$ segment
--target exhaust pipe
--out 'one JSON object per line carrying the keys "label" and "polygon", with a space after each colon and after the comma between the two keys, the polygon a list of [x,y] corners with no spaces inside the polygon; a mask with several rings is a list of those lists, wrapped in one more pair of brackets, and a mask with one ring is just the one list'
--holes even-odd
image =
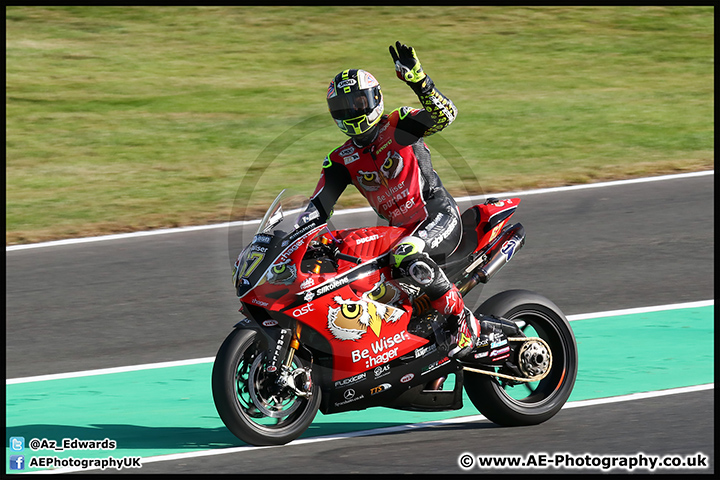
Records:
{"label": "exhaust pipe", "polygon": [[465,270],[466,274],[475,273],[473,277],[477,276],[477,282],[486,283],[521,249],[524,244],[525,238],[525,231],[523,226],[519,223],[509,227],[493,244],[484,255],[482,255]]}

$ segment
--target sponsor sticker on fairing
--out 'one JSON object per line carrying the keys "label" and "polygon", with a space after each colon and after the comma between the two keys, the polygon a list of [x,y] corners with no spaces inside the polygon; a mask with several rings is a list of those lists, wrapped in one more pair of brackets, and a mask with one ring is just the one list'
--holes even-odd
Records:
{"label": "sponsor sticker on fairing", "polygon": [[373,371],[374,373],[374,378],[377,379],[389,374],[390,372],[390,366],[388,365],[377,366]]}
{"label": "sponsor sticker on fairing", "polygon": [[491,351],[489,355],[491,357],[502,355],[509,352],[510,348],[509,346],[499,350]]}
{"label": "sponsor sticker on fairing", "polygon": [[337,289],[349,283],[349,277],[343,277],[341,278],[332,280],[316,290],[317,295],[323,295],[327,293]]}
{"label": "sponsor sticker on fairing", "polygon": [[371,344],[371,349],[358,349],[351,352],[352,363],[356,363],[365,359],[365,368],[370,368],[384,364],[397,357],[399,346],[394,346],[410,339],[409,334],[404,330],[391,337],[384,337]]}
{"label": "sponsor sticker on fairing", "polygon": [[315,284],[315,280],[312,277],[308,277],[307,279],[303,281],[300,285],[300,289],[303,290],[304,290],[311,287]]}
{"label": "sponsor sticker on fairing", "polygon": [[357,383],[366,379],[367,373],[363,372],[354,376],[339,380],[334,382],[335,388],[343,387],[351,385]]}
{"label": "sponsor sticker on fairing", "polygon": [[374,395],[382,392],[387,390],[391,388],[391,384],[387,383],[383,383],[370,389],[370,395]]}
{"label": "sponsor sticker on fairing", "polygon": [[356,396],[355,397],[356,393],[354,389],[347,389],[343,394],[344,401],[335,403],[335,406],[341,406],[346,404],[364,399],[364,395]]}
{"label": "sponsor sticker on fairing", "polygon": [[305,305],[294,310],[293,309],[292,315],[296,318],[306,314],[314,311],[314,305],[310,303],[309,303]]}
{"label": "sponsor sticker on fairing", "polygon": [[451,360],[447,357],[444,357],[444,358],[434,362],[421,369],[421,375],[424,375],[442,366]]}
{"label": "sponsor sticker on fairing", "polygon": [[253,239],[253,243],[256,243],[269,244],[272,239],[272,235],[260,234],[256,234]]}
{"label": "sponsor sticker on fairing", "polygon": [[378,234],[374,234],[367,237],[357,239],[355,242],[356,245],[360,245],[369,242],[377,240],[379,240],[380,236]]}
{"label": "sponsor sticker on fairing", "polygon": [[414,353],[415,357],[416,358],[420,358],[432,353],[436,351],[438,347],[434,344],[429,346],[425,346],[415,349]]}

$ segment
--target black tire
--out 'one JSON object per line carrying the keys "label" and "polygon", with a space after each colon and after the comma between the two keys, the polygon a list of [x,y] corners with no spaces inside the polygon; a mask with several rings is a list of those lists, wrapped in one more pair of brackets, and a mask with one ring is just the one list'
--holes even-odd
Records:
{"label": "black tire", "polygon": [[527,336],[540,337],[548,343],[553,357],[552,366],[548,375],[540,381],[532,384],[509,385],[501,379],[478,373],[464,371],[464,385],[469,398],[478,410],[491,421],[502,426],[516,426],[535,425],[546,421],[555,415],[567,401],[575,382],[578,368],[578,356],[576,342],[568,321],[558,307],[548,299],[536,293],[525,290],[510,290],[495,295],[482,304],[476,311],[476,315],[492,315],[514,321]]}
{"label": "black tire", "polygon": [[[212,391],[216,408],[223,422],[234,435],[246,443],[254,445],[280,445],[288,443],[301,435],[312,422],[319,408],[321,397],[320,388],[313,383],[311,398],[301,397],[286,392],[282,397],[278,395],[272,396],[263,390],[263,381],[266,375],[264,368],[267,347],[264,338],[254,330],[236,329],[225,340],[217,353],[212,372]],[[295,366],[304,366],[297,356],[294,361]]]}

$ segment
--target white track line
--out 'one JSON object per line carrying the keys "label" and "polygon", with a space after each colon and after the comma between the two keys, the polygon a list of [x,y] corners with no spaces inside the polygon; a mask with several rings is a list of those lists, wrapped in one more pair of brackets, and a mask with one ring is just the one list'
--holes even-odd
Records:
{"label": "white track line", "polygon": [[5,380],[7,385],[46,381],[63,379],[78,378],[82,377],[100,375],[129,372],[153,369],[165,368],[198,364],[212,363],[216,357],[205,357],[201,358],[183,360],[126,366],[90,370],[55,374],[49,374],[29,377],[10,379]]}
{"label": "white track line", "polygon": [[[212,363],[215,357],[200,358],[119,367],[53,374],[10,379],[6,379],[6,385],[18,384],[62,379],[77,378],[89,376],[128,372],[152,369],[208,363]],[[689,308],[698,308],[714,305],[714,300],[673,304],[591,313],[566,316],[568,321],[572,321],[644,313]]]}
{"label": "white track line", "polygon": [[714,300],[706,300],[704,301],[692,302],[655,306],[634,308],[582,314],[570,315],[566,317],[569,321],[583,320],[586,319],[636,314],[662,311],[689,308],[696,308],[710,306],[714,306]]}
{"label": "white track line", "polygon": [[[137,232],[60,240],[31,244],[6,246],[6,252],[16,251],[29,249],[69,245],[102,241],[108,241],[156,235],[179,233],[247,225],[258,224],[260,220],[229,222],[219,224],[171,228]],[[491,197],[522,196],[599,188],[660,181],[691,178],[710,175],[714,175],[714,170],[706,171],[622,180],[569,186],[520,191],[492,193],[484,195],[461,197],[456,198],[456,202],[475,201]],[[333,216],[370,212],[371,207],[365,207],[336,211]]]}
{"label": "white track line", "polygon": [[[452,424],[458,424],[482,421],[487,419],[482,415],[469,416],[388,427],[308,438],[296,440],[285,445],[275,446],[246,446],[153,456],[142,458],[141,464],[169,461],[255,451],[270,448],[281,448],[360,437],[400,432]],[[637,393],[619,396],[570,402],[565,405],[562,410],[567,409],[632,401],[678,394],[699,392],[714,389],[714,383],[665,390]],[[45,474],[68,473],[78,471],[97,470],[92,468],[85,469],[70,467],[61,469],[27,472]]]}

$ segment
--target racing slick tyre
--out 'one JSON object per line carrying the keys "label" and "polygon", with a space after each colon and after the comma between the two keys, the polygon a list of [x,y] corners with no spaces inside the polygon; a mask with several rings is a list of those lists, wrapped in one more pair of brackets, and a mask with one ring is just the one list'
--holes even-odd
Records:
{"label": "racing slick tyre", "polygon": [[[310,396],[299,396],[287,388],[278,391],[274,376],[269,375],[265,370],[267,354],[267,345],[264,337],[255,330],[236,328],[228,336],[220,347],[215,360],[212,373],[212,391],[216,408],[223,422],[234,435],[246,443],[259,446],[264,445],[280,445],[285,444],[299,437],[309,426],[317,413],[321,399],[321,392],[319,386],[313,384]],[[305,367],[296,355],[293,361],[293,368]]]}
{"label": "racing slick tyre", "polygon": [[[502,426],[520,426],[540,424],[554,416],[566,402],[573,388],[578,370],[578,354],[575,338],[568,322],[561,310],[552,302],[539,294],[525,290],[511,290],[497,294],[483,303],[475,313],[478,318],[482,315],[501,317],[515,322],[526,337],[541,337],[549,347],[552,358],[547,375],[537,382],[523,383],[469,371],[464,372],[465,388],[469,398],[478,410],[491,421]],[[504,367],[483,369],[505,373]]]}

